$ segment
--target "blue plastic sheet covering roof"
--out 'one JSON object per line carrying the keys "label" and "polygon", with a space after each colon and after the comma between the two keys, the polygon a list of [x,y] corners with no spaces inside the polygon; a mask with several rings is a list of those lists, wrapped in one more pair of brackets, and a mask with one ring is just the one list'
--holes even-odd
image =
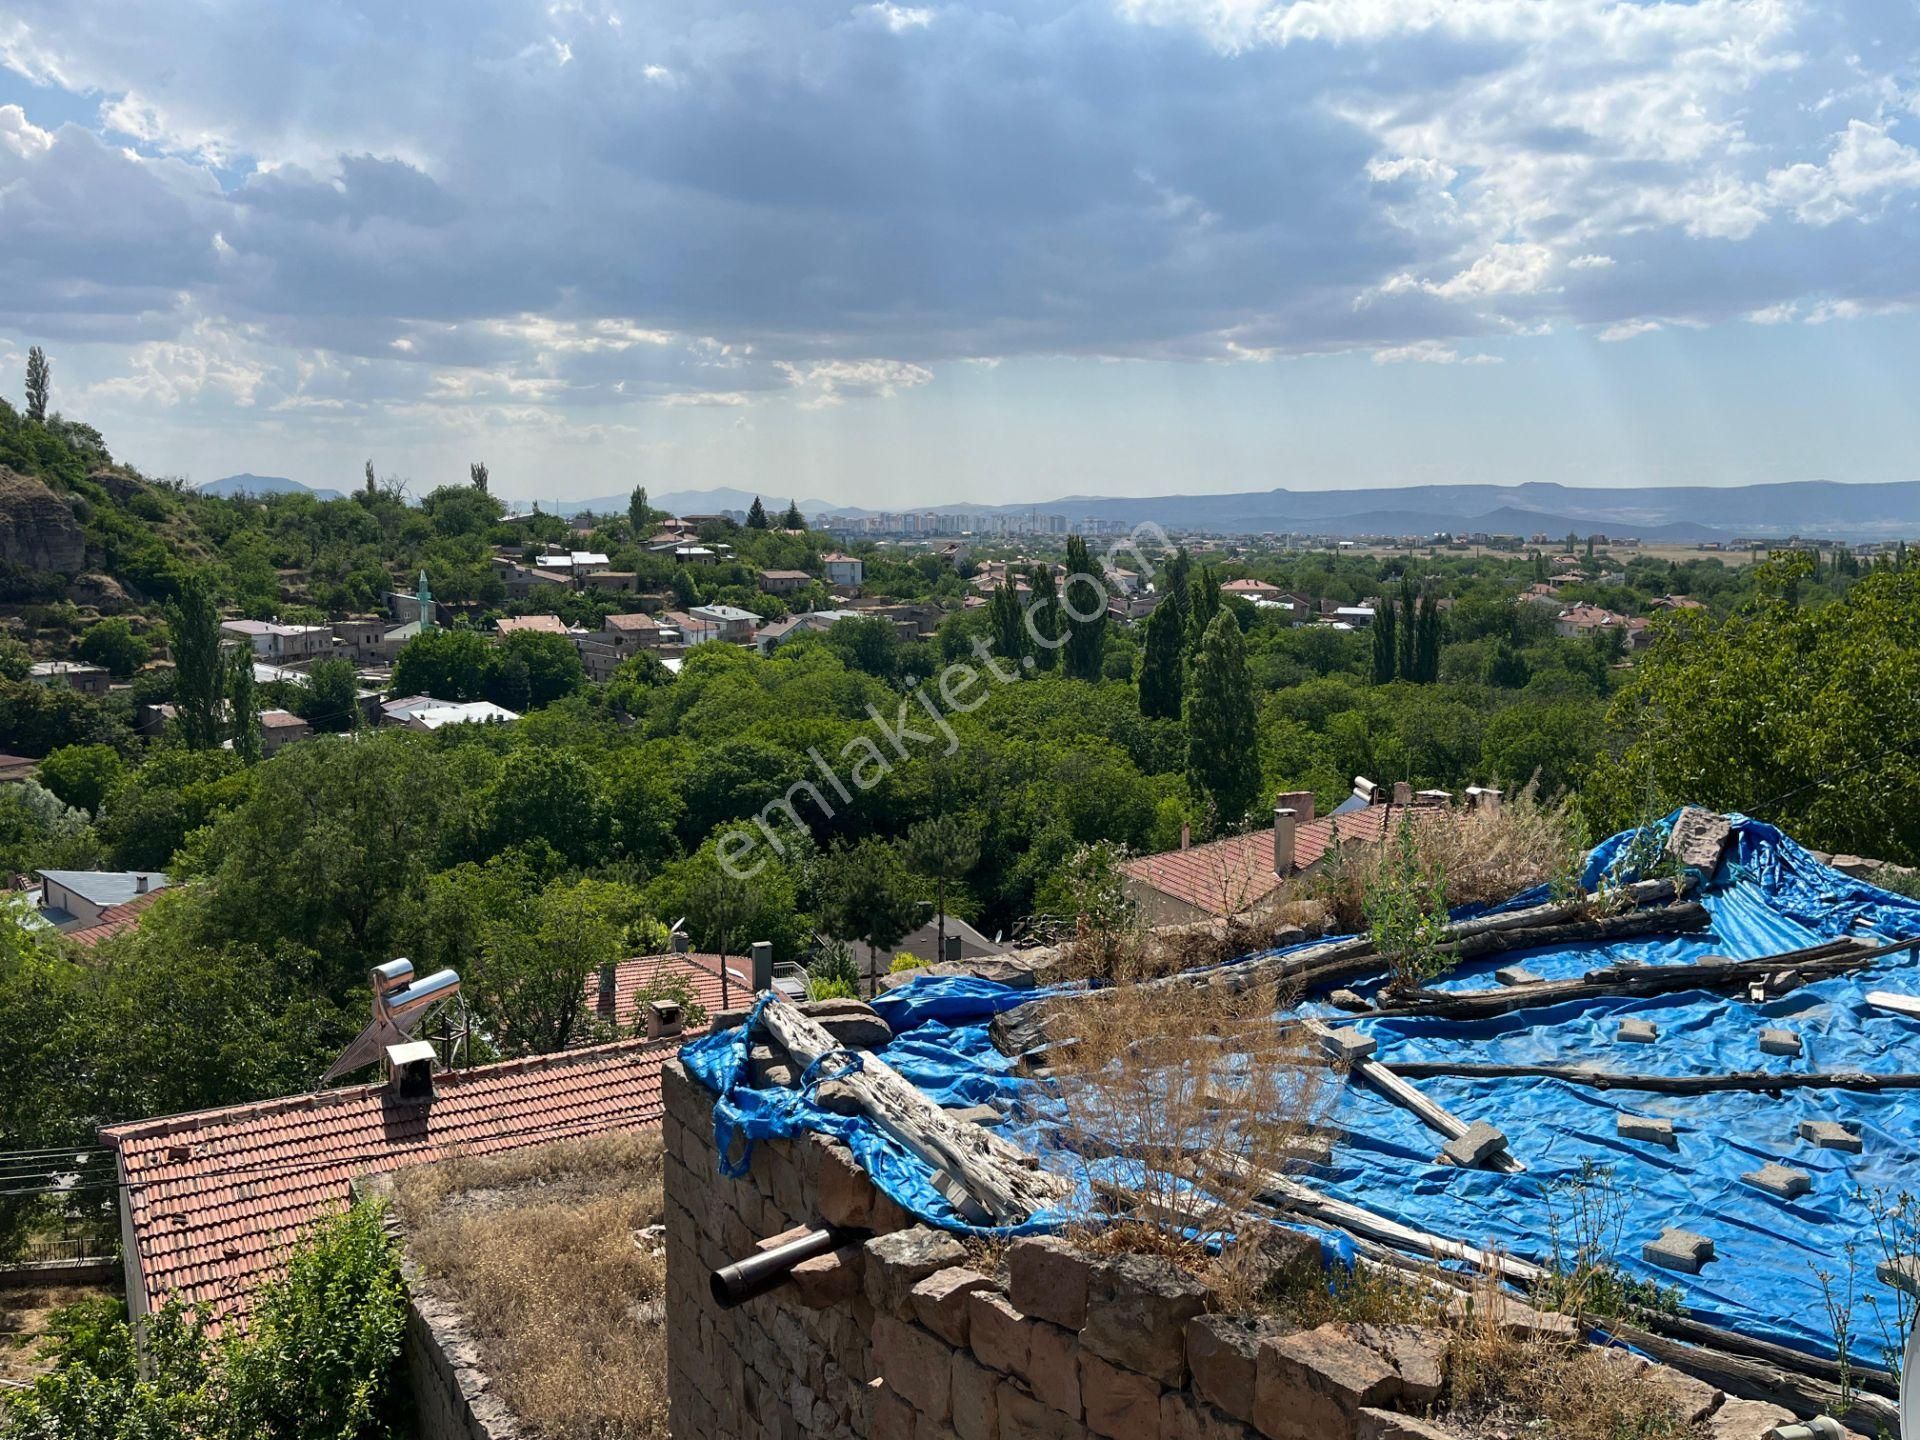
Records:
{"label": "blue plastic sheet covering roof", "polygon": [[[1920,1189],[1920,1092],[1812,1089],[1685,1096],[1576,1086],[1558,1080],[1423,1078],[1420,1089],[1465,1121],[1486,1120],[1504,1130],[1526,1173],[1508,1175],[1436,1165],[1437,1137],[1413,1116],[1362,1084],[1345,1085],[1327,1122],[1343,1132],[1330,1164],[1300,1177],[1318,1189],[1428,1231],[1542,1263],[1551,1262],[1550,1217],[1567,1215],[1569,1188],[1589,1166],[1607,1167],[1626,1211],[1618,1261],[1630,1275],[1678,1287],[1693,1318],[1813,1353],[1833,1354],[1834,1340],[1819,1270],[1845,1285],[1848,1245],[1857,1247],[1856,1332],[1873,1331],[1868,1297],[1890,1321],[1892,1297],[1873,1275],[1880,1254],[1867,1195]],[[1654,998],[1597,997],[1469,1022],[1427,1018],[1360,1018],[1384,1060],[1580,1064],[1623,1072],[1681,1075],[1760,1070],[1920,1072],[1920,1022],[1866,1004],[1869,989],[1920,993],[1920,966],[1902,950],[1857,973],[1822,980],[1756,1005],[1743,996],[1695,991]],[[1495,967],[1518,964],[1549,980],[1619,963],[1684,964],[1709,953],[1755,959],[1852,933],[1920,939],[1920,905],[1830,869],[1771,826],[1736,815],[1728,855],[1702,896],[1712,920],[1709,932],[1525,952],[1463,965],[1438,988],[1489,989]],[[1055,1170],[1084,1181],[1088,1165],[1061,1149],[1052,1081],[1019,1078],[986,1035],[991,1016],[1036,997],[986,980],[927,977],[875,1001],[896,1034],[882,1056],[941,1105],[993,1104],[1011,1114],[1003,1133]],[[830,1114],[793,1089],[754,1090],[744,1084],[744,1031],[694,1041],[684,1052],[691,1069],[720,1094],[715,1132],[727,1141],[817,1130],[843,1138],[885,1191],[931,1224],[966,1228],[929,1182],[927,1167],[860,1118]],[[1719,1256],[1694,1278],[1644,1265],[1639,1246],[1672,1226],[1712,1238]],[[1811,1193],[1783,1202],[1739,1179],[1772,1160],[1810,1173]],[[1795,1136],[1803,1120],[1838,1120],[1859,1130],[1862,1154],[1819,1149]],[[1621,1112],[1671,1119],[1676,1147],[1619,1138]],[[1762,1054],[1757,1038],[1769,1026],[1799,1032],[1805,1052],[1798,1060]],[[1613,1033],[1628,1014],[1654,1020],[1662,1037],[1657,1045],[1620,1045]],[[1627,854],[1627,834],[1595,847],[1585,877],[1590,886]],[[1045,1228],[1059,1217],[1039,1216],[1027,1228]]]}

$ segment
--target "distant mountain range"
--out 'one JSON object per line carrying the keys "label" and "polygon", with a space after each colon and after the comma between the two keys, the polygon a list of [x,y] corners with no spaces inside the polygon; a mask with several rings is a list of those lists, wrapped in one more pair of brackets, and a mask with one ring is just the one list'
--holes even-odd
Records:
{"label": "distant mountain range", "polygon": [[335,489],[315,488],[285,477],[256,475],[244,472],[206,483],[196,488],[203,493],[221,496],[233,496],[243,494],[258,496],[285,493],[308,493],[320,500],[338,500],[345,497]]}
{"label": "distant mountain range", "polygon": [[[1171,529],[1236,534],[1287,532],[1335,536],[1485,532],[1525,535],[1599,532],[1622,537],[1676,541],[1726,540],[1740,536],[1887,539],[1920,535],[1920,481],[1867,484],[1817,481],[1723,487],[1576,488],[1543,481],[1514,486],[1442,485],[1318,491],[1287,490],[1128,498],[1076,495],[1042,503],[990,506],[967,504],[912,506],[942,512],[1063,515],[1071,527],[1089,519],[1135,524],[1152,521]],[[876,512],[841,506],[835,513],[862,516]]]}
{"label": "distant mountain range", "polygon": [[[903,503],[897,509],[978,515],[1062,514],[1071,528],[1092,519],[1132,525],[1152,521],[1173,530],[1244,534],[1283,532],[1337,536],[1479,532],[1555,536],[1593,533],[1681,542],[1795,536],[1870,540],[1920,536],[1920,481],[1870,484],[1810,481],[1724,487],[1575,488],[1545,481],[1509,486],[1470,484],[1335,490],[1275,490],[1134,498],[1075,495],[1035,504]],[[652,507],[681,515],[748,510],[756,494],[752,491],[724,488],[649,493]],[[341,499],[340,491],[311,488],[284,477],[238,474],[202,486],[204,492],[225,495],[305,491],[321,499]],[[558,515],[624,513],[629,497],[623,495],[541,504],[541,508]],[[797,503],[809,518],[826,513],[862,518],[879,511],[803,497]],[[762,504],[776,517],[787,505],[787,497],[761,490]]]}

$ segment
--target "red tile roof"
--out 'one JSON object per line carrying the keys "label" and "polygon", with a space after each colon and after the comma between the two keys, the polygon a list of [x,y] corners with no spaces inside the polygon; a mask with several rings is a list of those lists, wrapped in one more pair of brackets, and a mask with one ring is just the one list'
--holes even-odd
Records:
{"label": "red tile roof", "polygon": [[389,1172],[459,1154],[481,1156],[568,1138],[653,1128],[661,1118],[660,1070],[684,1039],[633,1040],[439,1074],[429,1103],[400,1102],[379,1082],[222,1109],[103,1128],[102,1139],[117,1151],[135,1249],[128,1261],[153,1306],[173,1297],[203,1308],[217,1322],[243,1315],[250,1297],[306,1225],[347,1203],[354,1176]]}
{"label": "red tile roof", "polygon": [[[615,966],[614,1024],[632,1026],[637,993],[648,985],[664,969],[680,969],[688,977],[697,999],[710,1017],[731,1009],[744,1009],[752,997],[751,964],[747,957],[736,955],[727,956],[726,968],[731,978],[724,1002],[722,996],[720,956],[712,953],[696,952],[683,955],[665,954],[629,958]],[[598,975],[587,977],[587,999],[590,1007],[598,1007]]]}
{"label": "red tile roof", "polygon": [[[1263,828],[1196,846],[1133,859],[1122,866],[1123,873],[1167,895],[1215,915],[1236,913],[1260,902],[1279,884],[1273,868],[1273,830]],[[1382,804],[1319,818],[1299,825],[1296,830],[1294,872],[1310,869],[1333,844],[1336,833],[1340,841],[1381,842],[1396,819],[1409,813],[1408,808]],[[1432,811],[1432,807],[1414,807],[1414,811]]]}
{"label": "red tile roof", "polygon": [[533,633],[567,634],[567,627],[558,616],[549,614],[537,614],[517,617],[501,617],[496,624],[500,633],[507,634],[524,632]]}
{"label": "red tile roof", "polygon": [[157,900],[164,890],[154,890],[121,904],[105,907],[92,925],[65,932],[66,939],[89,948],[110,936],[137,927],[142,912]]}

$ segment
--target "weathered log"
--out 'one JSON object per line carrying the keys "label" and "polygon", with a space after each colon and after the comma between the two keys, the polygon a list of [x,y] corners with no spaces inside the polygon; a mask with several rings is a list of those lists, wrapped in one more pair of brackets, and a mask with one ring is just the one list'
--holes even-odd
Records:
{"label": "weathered log", "polygon": [[1682,1095],[1734,1092],[1769,1093],[1800,1089],[1844,1089],[1871,1093],[1880,1090],[1920,1088],[1920,1074],[1904,1073],[1753,1071],[1706,1075],[1674,1076],[1608,1072],[1587,1066],[1567,1065],[1396,1061],[1394,1068],[1405,1079],[1452,1078],[1482,1080],[1543,1077],[1598,1090],[1625,1090]]}
{"label": "weathered log", "polygon": [[1713,1385],[1734,1396],[1784,1406],[1803,1418],[1828,1414],[1867,1435],[1896,1433],[1899,1421],[1897,1407],[1889,1400],[1854,1387],[1846,1391],[1838,1384],[1761,1360],[1687,1344],[1620,1321],[1601,1322],[1609,1334],[1639,1349],[1656,1360]]}
{"label": "weathered log", "polygon": [[1565,980],[1535,982],[1481,991],[1447,992],[1425,989],[1411,991],[1367,1013],[1378,1016],[1433,1016],[1456,1019],[1476,1019],[1598,995],[1646,997],[1694,989],[1743,989],[1753,982],[1769,980],[1788,965],[1805,981],[1862,968],[1875,958],[1910,948],[1914,942],[1904,941],[1892,945],[1866,946],[1848,942],[1831,942],[1816,954],[1805,951],[1748,961],[1664,966],[1612,966]]}
{"label": "weathered log", "polygon": [[[1354,1063],[1349,1070],[1351,1075],[1369,1084],[1395,1103],[1410,1111],[1432,1130],[1452,1141],[1467,1133],[1469,1126],[1409,1083],[1391,1067],[1377,1060],[1365,1059]],[[1503,1148],[1488,1160],[1491,1168],[1501,1173],[1522,1173],[1526,1166]],[[1305,1027],[1316,1039],[1323,1040],[1330,1034],[1329,1027],[1318,1021],[1308,1020]]]}
{"label": "weathered log", "polygon": [[[1071,1189],[1071,1182],[1038,1169],[1036,1159],[983,1126],[957,1120],[875,1055],[861,1053],[858,1070],[838,1080],[884,1131],[962,1188],[979,1205],[981,1214],[1001,1223],[1019,1223],[1062,1199]],[[759,1012],[761,1023],[803,1068],[839,1046],[828,1031],[778,995]]]}
{"label": "weathered log", "polygon": [[[1602,921],[1629,922],[1602,934],[1608,936],[1659,932],[1666,917],[1675,917],[1677,931],[1705,924],[1704,910],[1663,903],[1685,893],[1692,879],[1685,875],[1629,885],[1607,900],[1587,895],[1458,922],[1447,927],[1440,949],[1457,957],[1494,952],[1512,932],[1535,932],[1531,940],[1507,943],[1505,948],[1579,941],[1596,937],[1571,931],[1556,933],[1559,926],[1589,926]],[[1366,934],[1324,941],[1279,955],[1229,963],[1138,982],[1132,988],[1135,993],[1198,985],[1219,986],[1236,995],[1260,987],[1285,990],[1324,985],[1385,969],[1387,964]],[[1076,1005],[1099,1002],[1106,989],[1085,988],[1004,1011],[990,1022],[989,1035],[1002,1054],[1017,1056],[1073,1039],[1071,1019],[1062,1020]],[[1618,900],[1646,908],[1614,913],[1604,908]]]}

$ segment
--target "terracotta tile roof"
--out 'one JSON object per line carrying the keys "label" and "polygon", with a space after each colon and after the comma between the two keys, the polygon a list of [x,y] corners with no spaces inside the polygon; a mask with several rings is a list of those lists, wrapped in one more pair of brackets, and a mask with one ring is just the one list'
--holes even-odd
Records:
{"label": "terracotta tile roof", "polygon": [[658,624],[651,615],[641,612],[610,615],[605,618],[603,629],[615,631],[625,631],[646,632],[658,629]]}
{"label": "terracotta tile roof", "polygon": [[496,624],[500,633],[507,634],[525,632],[535,633],[566,634],[568,629],[558,616],[547,614],[538,614],[516,617],[501,617]]}
{"label": "terracotta tile roof", "polygon": [[[750,959],[739,955],[728,955],[726,964],[731,980],[723,1003],[720,956],[712,953],[696,952],[683,955],[663,954],[628,958],[615,966],[614,1024],[632,1025],[637,992],[649,985],[661,970],[678,970],[689,979],[697,999],[710,1017],[726,1010],[745,1008],[752,994]],[[587,1002],[598,1011],[599,982],[597,975],[587,978]]]}
{"label": "terracotta tile roof", "polygon": [[67,939],[89,949],[110,936],[137,927],[142,912],[157,900],[164,890],[152,890],[129,901],[106,907],[92,925],[65,932]]}
{"label": "terracotta tile roof", "polygon": [[[1266,827],[1192,847],[1133,859],[1122,866],[1123,873],[1165,894],[1215,915],[1227,915],[1258,903],[1274,889],[1279,879],[1273,871],[1273,830]],[[1294,871],[1304,871],[1319,861],[1332,844],[1337,830],[1340,841],[1380,842],[1409,808],[1384,804],[1357,809],[1347,814],[1323,816],[1296,828]],[[1414,812],[1441,813],[1429,807],[1415,807]]]}
{"label": "terracotta tile roof", "polygon": [[250,1296],[306,1224],[347,1203],[353,1176],[394,1171],[453,1154],[486,1155],[561,1139],[656,1126],[661,1116],[660,1069],[682,1043],[678,1037],[657,1042],[634,1040],[436,1075],[434,1098],[425,1104],[397,1101],[380,1082],[101,1129],[102,1140],[117,1150],[135,1248],[129,1259],[154,1306],[171,1296],[205,1308],[218,1322],[244,1313]]}

